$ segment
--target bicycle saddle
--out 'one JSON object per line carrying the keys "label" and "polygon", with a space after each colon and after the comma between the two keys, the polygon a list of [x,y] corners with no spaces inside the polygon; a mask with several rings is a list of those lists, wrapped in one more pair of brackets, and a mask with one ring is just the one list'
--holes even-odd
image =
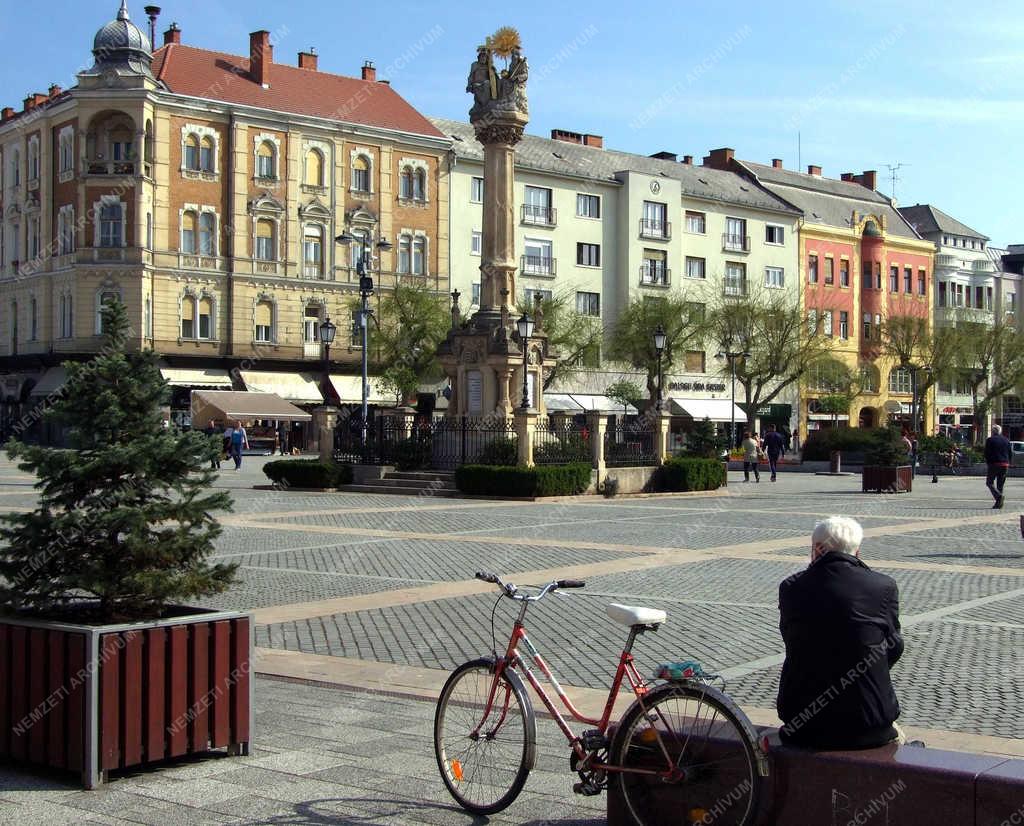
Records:
{"label": "bicycle saddle", "polygon": [[618,623],[628,626],[643,625],[648,626],[661,624],[667,621],[667,615],[665,611],[643,607],[622,605],[613,603],[608,605],[606,609],[609,617]]}

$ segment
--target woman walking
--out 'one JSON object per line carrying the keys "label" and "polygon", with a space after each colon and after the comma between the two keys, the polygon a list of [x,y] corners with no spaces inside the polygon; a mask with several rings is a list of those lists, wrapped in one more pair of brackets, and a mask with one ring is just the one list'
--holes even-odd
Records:
{"label": "woman walking", "polygon": [[750,471],[753,470],[755,476],[755,480],[758,484],[760,480],[758,465],[761,449],[758,442],[749,431],[745,431],[741,446],[743,453],[744,460],[743,464],[744,474],[744,482],[750,482]]}

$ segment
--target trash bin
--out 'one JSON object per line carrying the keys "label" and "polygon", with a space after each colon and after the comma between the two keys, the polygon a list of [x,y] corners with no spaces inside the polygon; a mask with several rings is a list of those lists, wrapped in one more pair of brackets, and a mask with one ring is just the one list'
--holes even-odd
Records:
{"label": "trash bin", "polygon": [[841,472],[841,458],[840,451],[830,451],[830,473],[836,474]]}

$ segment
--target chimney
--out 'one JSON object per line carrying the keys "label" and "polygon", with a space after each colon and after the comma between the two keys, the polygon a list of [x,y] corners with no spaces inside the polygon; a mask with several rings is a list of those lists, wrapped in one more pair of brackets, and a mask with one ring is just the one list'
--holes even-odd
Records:
{"label": "chimney", "polygon": [[34,94],[29,94],[23,101],[23,111],[29,111],[35,107],[35,98]]}
{"label": "chimney", "polygon": [[682,163],[685,165],[692,166],[693,164],[693,159],[694,159],[692,155],[684,155]]}
{"label": "chimney", "polygon": [[846,172],[841,174],[841,181],[848,182],[855,182],[855,175],[851,172]]}
{"label": "chimney", "polygon": [[703,158],[703,165],[713,168],[720,169],[728,169],[734,157],[734,150],[731,148],[721,148],[712,150],[709,155]]}
{"label": "chimney", "polygon": [[172,22],[169,28],[164,33],[164,45],[179,44],[181,43],[181,30],[176,22]]}
{"label": "chimney", "polygon": [[48,90],[48,98],[54,98],[58,96],[63,92],[62,87],[57,84],[52,84]]}
{"label": "chimney", "polygon": [[16,114],[13,108],[8,106],[3,108],[0,112],[0,122],[5,122],[13,118]]}
{"label": "chimney", "polygon": [[307,52],[298,52],[298,68],[314,71],[318,71],[318,56],[315,47],[310,47]]}
{"label": "chimney", "polygon": [[361,79],[365,81],[376,81],[376,70],[372,60],[365,60],[361,70]]}
{"label": "chimney", "polygon": [[773,158],[771,162],[772,167],[776,169],[783,169],[783,160],[778,158]]}
{"label": "chimney", "polygon": [[270,43],[270,33],[264,29],[250,33],[250,75],[253,81],[265,88],[269,88],[270,68],[273,62],[273,47]]}
{"label": "chimney", "polygon": [[597,148],[603,148],[603,136],[592,134],[584,134],[584,145]]}
{"label": "chimney", "polygon": [[150,37],[150,43],[155,45],[156,22],[161,10],[160,6],[150,5],[144,7],[144,11],[147,16],[149,21]]}
{"label": "chimney", "polygon": [[807,170],[807,174],[814,176],[822,176],[822,167],[815,165],[808,165]]}
{"label": "chimney", "polygon": [[584,143],[584,134],[561,129],[551,129],[551,139],[569,143],[580,144]]}
{"label": "chimney", "polygon": [[877,189],[877,171],[873,170],[863,171],[861,176],[856,176],[854,180],[863,186],[873,191]]}

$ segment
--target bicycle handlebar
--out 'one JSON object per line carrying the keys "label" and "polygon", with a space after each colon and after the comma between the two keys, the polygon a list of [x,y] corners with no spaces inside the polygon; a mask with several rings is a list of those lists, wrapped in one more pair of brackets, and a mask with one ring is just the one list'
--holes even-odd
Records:
{"label": "bicycle handlebar", "polygon": [[563,579],[551,582],[544,586],[539,586],[539,593],[533,596],[529,596],[518,593],[518,588],[513,584],[504,582],[494,573],[477,571],[474,578],[482,581],[498,585],[507,597],[524,601],[537,601],[553,591],[561,589],[584,588],[586,583],[582,580]]}
{"label": "bicycle handlebar", "polygon": [[584,580],[558,580],[555,584],[557,588],[561,589],[584,588],[586,584]]}

